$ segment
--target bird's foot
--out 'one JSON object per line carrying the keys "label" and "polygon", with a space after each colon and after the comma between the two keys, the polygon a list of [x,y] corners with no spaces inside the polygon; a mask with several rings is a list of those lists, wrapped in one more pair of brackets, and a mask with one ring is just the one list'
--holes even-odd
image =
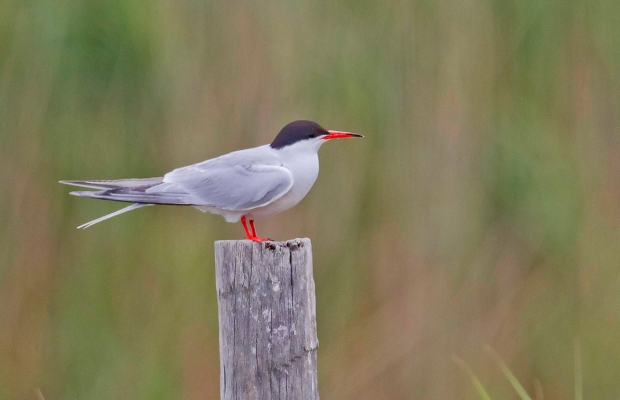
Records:
{"label": "bird's foot", "polygon": [[248,229],[246,217],[242,216],[240,220],[243,225],[244,229],[246,233],[246,239],[259,243],[270,241],[273,241],[273,239],[267,238],[261,238],[257,236],[256,230],[254,224],[254,220],[250,220],[249,222],[251,227],[251,231]]}
{"label": "bird's foot", "polygon": [[270,241],[273,241],[273,239],[267,238],[262,238],[255,236],[246,236],[246,239],[259,243]]}

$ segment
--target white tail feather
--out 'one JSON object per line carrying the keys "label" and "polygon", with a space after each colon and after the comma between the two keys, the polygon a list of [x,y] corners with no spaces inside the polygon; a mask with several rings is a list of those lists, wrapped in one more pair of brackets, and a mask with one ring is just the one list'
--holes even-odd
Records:
{"label": "white tail feather", "polygon": [[103,216],[99,218],[86,223],[77,227],[77,229],[85,229],[93,225],[113,217],[132,210],[143,207],[154,205],[152,204],[143,204],[135,203],[112,213]]}

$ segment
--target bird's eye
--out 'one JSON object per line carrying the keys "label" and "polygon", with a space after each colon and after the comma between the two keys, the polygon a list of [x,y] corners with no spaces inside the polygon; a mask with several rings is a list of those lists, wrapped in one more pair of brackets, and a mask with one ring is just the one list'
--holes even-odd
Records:
{"label": "bird's eye", "polygon": [[313,132],[312,135],[311,133],[309,137],[311,138],[315,138],[316,136],[315,132],[314,134]]}

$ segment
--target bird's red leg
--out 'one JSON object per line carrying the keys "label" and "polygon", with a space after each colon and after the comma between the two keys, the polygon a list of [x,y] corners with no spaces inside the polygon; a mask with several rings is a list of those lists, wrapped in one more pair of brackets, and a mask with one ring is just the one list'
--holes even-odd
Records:
{"label": "bird's red leg", "polygon": [[255,228],[254,224],[254,220],[250,220],[249,222],[252,232],[253,236],[257,237],[256,229]]}
{"label": "bird's red leg", "polygon": [[250,232],[248,228],[245,216],[242,216],[241,218],[241,222],[243,226],[246,233],[246,238],[250,240],[255,241],[256,236],[250,233]]}
{"label": "bird's red leg", "polygon": [[257,233],[254,224],[254,220],[250,220],[249,223],[251,227],[254,238],[255,236],[256,241],[262,242],[263,241],[269,241],[272,239],[264,238],[259,238],[257,235]]}
{"label": "bird's red leg", "polygon": [[247,221],[244,215],[241,218],[241,222],[245,230],[246,234],[246,238],[249,240],[257,242],[261,242],[269,240],[269,239],[262,238],[258,238],[256,235],[256,231],[253,222],[253,220],[250,220],[250,225],[252,230],[251,234],[249,228],[248,230]]}

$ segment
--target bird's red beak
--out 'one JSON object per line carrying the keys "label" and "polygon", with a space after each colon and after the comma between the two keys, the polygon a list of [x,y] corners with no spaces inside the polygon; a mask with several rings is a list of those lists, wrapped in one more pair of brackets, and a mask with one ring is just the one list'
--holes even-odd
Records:
{"label": "bird's red beak", "polygon": [[327,140],[341,138],[364,137],[363,136],[359,134],[341,131],[336,131],[328,130],[328,135],[322,137],[323,140]]}

